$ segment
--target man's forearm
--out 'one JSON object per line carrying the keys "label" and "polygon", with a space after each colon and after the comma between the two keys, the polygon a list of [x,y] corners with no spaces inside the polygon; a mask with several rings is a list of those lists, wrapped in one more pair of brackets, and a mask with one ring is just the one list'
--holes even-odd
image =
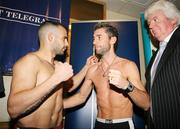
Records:
{"label": "man's forearm", "polygon": [[82,97],[81,96],[80,94],[76,94],[72,96],[63,100],[63,104],[65,109],[67,108],[71,108],[79,105],[85,102],[86,98]]}
{"label": "man's forearm", "polygon": [[68,91],[70,92],[77,88],[82,82],[85,77],[86,73],[87,73],[88,67],[86,64],[81,70],[80,72],[75,75],[72,79],[73,81],[73,85]]}
{"label": "man's forearm", "polygon": [[35,86],[37,87],[30,91],[26,91],[21,93],[17,93],[17,95],[11,97],[11,99],[8,103],[8,111],[11,117],[16,119],[27,115],[34,111],[36,109],[50,96],[56,91],[60,88],[61,88],[61,84],[52,86],[50,81],[47,82],[43,82],[45,83],[40,85],[42,86]]}
{"label": "man's forearm", "polygon": [[150,105],[150,100],[149,96],[146,91],[142,91],[136,88],[134,88],[133,92],[128,93],[131,98],[136,105],[144,109],[144,110],[148,110]]}

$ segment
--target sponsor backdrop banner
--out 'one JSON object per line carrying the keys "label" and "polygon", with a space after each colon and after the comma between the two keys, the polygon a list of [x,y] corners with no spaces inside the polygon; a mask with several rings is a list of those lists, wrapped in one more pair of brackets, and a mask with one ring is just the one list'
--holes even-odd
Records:
{"label": "sponsor backdrop banner", "polygon": [[67,28],[69,23],[70,5],[70,0],[1,0],[0,3],[0,28],[1,26],[0,33],[0,70],[2,73],[6,75],[11,74],[12,70],[12,67],[16,60],[23,56],[28,52],[37,50],[38,46],[39,48],[37,31],[39,25],[46,20],[49,20],[58,21],[65,25]]}
{"label": "sponsor backdrop banner", "polygon": [[[98,22],[92,21],[89,22],[84,22],[72,23],[71,44],[70,62],[72,65],[75,73],[77,73],[83,66],[86,62],[86,60],[89,56],[93,54],[93,26]],[[116,52],[118,56],[134,61],[138,67],[140,69],[139,58],[138,38],[137,21],[105,21],[117,27],[119,31],[119,44]],[[96,116],[96,100],[95,91],[93,90],[86,103],[71,109],[66,110],[65,127],[65,129],[93,129]],[[144,127],[144,122],[141,116],[142,112],[139,108],[135,107],[135,113],[133,117],[133,119],[135,123],[136,128],[141,129],[145,128]]]}

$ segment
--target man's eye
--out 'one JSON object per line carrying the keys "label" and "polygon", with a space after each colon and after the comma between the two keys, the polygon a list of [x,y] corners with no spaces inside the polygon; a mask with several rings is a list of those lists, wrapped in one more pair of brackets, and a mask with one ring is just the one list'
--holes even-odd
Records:
{"label": "man's eye", "polygon": [[155,22],[159,22],[159,19],[155,18],[154,20]]}

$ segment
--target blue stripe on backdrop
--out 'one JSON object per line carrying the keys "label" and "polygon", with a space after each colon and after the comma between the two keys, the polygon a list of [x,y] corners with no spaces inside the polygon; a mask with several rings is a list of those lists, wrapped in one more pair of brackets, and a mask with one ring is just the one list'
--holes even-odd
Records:
{"label": "blue stripe on backdrop", "polygon": [[[87,58],[91,55],[93,54],[93,26],[98,22],[83,22],[79,23],[72,23],[71,44],[70,62],[72,65],[75,73],[77,73],[82,67],[85,63]],[[116,52],[118,56],[134,61],[140,70],[139,56],[138,39],[137,21],[109,21],[109,23],[115,25],[118,29],[120,33],[119,36],[119,44]],[[84,104],[74,108],[66,110],[65,127],[65,129],[91,129],[93,128],[96,116],[96,102],[94,93],[93,96],[90,96],[88,101]],[[143,129],[144,127],[144,122],[141,116],[141,110],[137,109],[139,110],[134,109],[137,111],[134,115],[135,126],[139,129]]]}
{"label": "blue stripe on backdrop", "polygon": [[140,14],[141,18],[141,22],[142,34],[143,41],[144,51],[145,64],[147,68],[148,65],[152,55],[152,51],[150,38],[148,30],[147,26],[148,27],[145,21],[144,14],[142,13]]}
{"label": "blue stripe on backdrop", "polygon": [[0,69],[3,74],[11,74],[13,65],[16,60],[23,56],[28,52],[37,50],[39,47],[37,33],[38,27],[41,23],[47,19],[49,20],[58,21],[65,25],[67,28],[69,23],[70,7],[70,0],[15,0],[1,0],[0,5],[0,24],[1,28],[0,33]]}

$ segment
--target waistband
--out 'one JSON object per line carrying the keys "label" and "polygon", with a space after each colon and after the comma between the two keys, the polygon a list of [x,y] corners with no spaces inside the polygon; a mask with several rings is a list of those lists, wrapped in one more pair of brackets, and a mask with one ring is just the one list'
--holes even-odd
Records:
{"label": "waistband", "polygon": [[97,121],[104,123],[117,123],[128,122],[132,122],[132,118],[128,118],[116,119],[108,119],[96,118]]}
{"label": "waistband", "polygon": [[[13,129],[41,129],[39,128],[27,127],[17,127],[15,128]],[[50,128],[48,129],[52,129],[54,128]]]}

